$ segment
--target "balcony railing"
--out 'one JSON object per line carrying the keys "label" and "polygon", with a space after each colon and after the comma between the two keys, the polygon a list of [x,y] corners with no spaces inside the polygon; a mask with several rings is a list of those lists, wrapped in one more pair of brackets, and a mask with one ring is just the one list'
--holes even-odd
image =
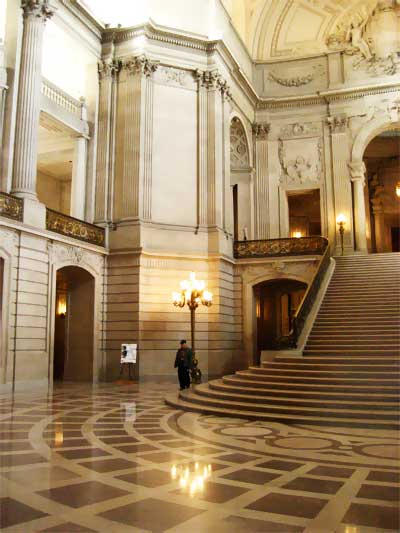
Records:
{"label": "balcony railing", "polygon": [[23,221],[23,203],[22,199],[15,197],[4,192],[0,192],[0,216],[2,216],[19,221]]}
{"label": "balcony railing", "polygon": [[83,102],[72,97],[66,93],[61,89],[47,80],[46,79],[42,79],[41,93],[48,99],[53,102],[67,111],[76,115],[80,118],[84,118],[83,114],[84,104]]}
{"label": "balcony railing", "polygon": [[328,245],[328,241],[324,237],[314,236],[315,237],[292,238],[261,240],[234,241],[234,257],[237,259],[256,258],[279,257],[306,255],[323,255]]}
{"label": "balcony railing", "polygon": [[105,246],[105,232],[103,228],[94,225],[47,208],[46,213],[46,229],[66,236],[71,237],[93,244],[100,246]]}

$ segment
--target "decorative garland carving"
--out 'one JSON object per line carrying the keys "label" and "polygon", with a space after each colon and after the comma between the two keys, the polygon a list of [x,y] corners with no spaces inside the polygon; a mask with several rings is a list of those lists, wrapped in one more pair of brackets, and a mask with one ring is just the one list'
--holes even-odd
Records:
{"label": "decorative garland carving", "polygon": [[315,135],[319,133],[319,128],[317,124],[313,123],[293,123],[295,124],[290,124],[282,127],[280,131],[280,138],[288,138]]}
{"label": "decorative garland carving", "polygon": [[322,64],[317,64],[319,65],[314,66],[312,72],[305,75],[301,75],[288,78],[281,77],[273,72],[270,72],[268,76],[270,80],[274,81],[280,85],[287,87],[299,87],[310,83],[315,80],[316,77],[322,75],[324,71],[324,68]]}

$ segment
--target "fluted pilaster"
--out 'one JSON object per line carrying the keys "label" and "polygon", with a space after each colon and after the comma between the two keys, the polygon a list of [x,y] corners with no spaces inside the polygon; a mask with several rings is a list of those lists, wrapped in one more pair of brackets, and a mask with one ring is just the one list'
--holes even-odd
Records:
{"label": "fluted pilaster", "polygon": [[255,123],[253,126],[253,132],[255,140],[255,163],[254,198],[254,209],[255,221],[254,225],[255,233],[254,239],[269,239],[268,214],[269,214],[268,203],[268,140],[269,124],[265,123]]}
{"label": "fluted pilaster", "polygon": [[23,11],[23,30],[17,111],[13,179],[12,192],[18,196],[33,199],[37,199],[36,188],[37,161],[41,82],[42,76],[41,69],[42,61],[43,34],[46,20],[52,16],[53,12],[47,0],[26,0],[21,3]]}

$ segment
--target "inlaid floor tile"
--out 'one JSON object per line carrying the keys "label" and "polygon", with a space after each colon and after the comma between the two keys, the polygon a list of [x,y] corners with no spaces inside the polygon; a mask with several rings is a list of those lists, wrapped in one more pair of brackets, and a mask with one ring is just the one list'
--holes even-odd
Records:
{"label": "inlaid floor tile", "polygon": [[375,528],[387,529],[393,532],[397,532],[400,526],[399,519],[399,511],[395,508],[373,505],[357,503],[352,503],[345,515],[342,521],[345,525],[364,526]]}
{"label": "inlaid floor tile", "polygon": [[98,457],[110,455],[110,453],[98,448],[82,448],[80,449],[72,450],[58,451],[57,453],[67,459],[80,459],[92,457]]}
{"label": "inlaid floor tile", "polygon": [[99,460],[84,462],[79,463],[80,465],[97,472],[109,472],[132,468],[136,467],[137,463],[120,458],[115,459],[111,459]]}
{"label": "inlaid floor tile", "polygon": [[318,499],[306,496],[289,495],[275,492],[272,492],[267,495],[257,500],[246,507],[247,509],[292,516],[310,518],[314,518],[326,504],[327,500]]}
{"label": "inlaid floor tile", "polygon": [[360,489],[356,496],[358,498],[364,498],[376,500],[380,500],[398,502],[400,501],[400,488],[393,486],[385,486],[379,485],[363,484]]}
{"label": "inlaid floor tile", "polygon": [[270,481],[279,477],[279,474],[273,474],[273,473],[254,470],[248,469],[241,469],[221,476],[221,478],[235,481],[242,482],[259,485],[262,485]]}
{"label": "inlaid floor tile", "polygon": [[64,523],[48,528],[41,530],[41,533],[47,532],[48,533],[86,533],[95,532],[95,530],[85,527],[75,523],[69,522],[64,522]]}
{"label": "inlaid floor tile", "polygon": [[270,460],[260,464],[256,464],[255,466],[259,468],[263,468],[275,470],[286,471],[291,471],[295,470],[301,466],[303,464],[275,459],[274,460]]}
{"label": "inlaid floor tile", "polygon": [[367,481],[375,481],[393,483],[400,483],[400,473],[396,472],[380,471],[376,471],[374,470],[369,473],[367,477]]}
{"label": "inlaid floor tile", "polygon": [[217,458],[224,461],[225,461],[237,463],[243,463],[252,461],[260,458],[259,456],[255,456],[241,453],[230,453],[232,454],[222,455]]}
{"label": "inlaid floor tile", "polygon": [[335,494],[343,485],[343,483],[337,481],[327,480],[323,480],[303,477],[299,477],[284,485],[284,488],[293,490],[310,492],[328,494]]}
{"label": "inlaid floor tile", "polygon": [[38,519],[47,516],[47,514],[39,510],[29,506],[12,498],[0,498],[0,528],[3,529],[13,527],[23,523]]}
{"label": "inlaid floor tile", "polygon": [[83,506],[92,504],[115,498],[129,494],[128,492],[100,482],[94,481],[89,481],[60,487],[47,490],[39,491],[38,494],[44,497],[62,504],[75,508],[79,508]]}
{"label": "inlaid floor tile", "polygon": [[355,471],[354,469],[326,466],[318,466],[309,471],[308,474],[318,476],[322,476],[344,478],[349,478]]}
{"label": "inlaid floor tile", "polygon": [[299,533],[303,531],[304,527],[290,525],[285,523],[280,523],[255,519],[253,519],[232,515],[221,521],[218,528],[218,533],[286,533]]}
{"label": "inlaid floor tile", "polygon": [[21,470],[1,472],[3,473],[1,475],[15,482],[28,486],[34,490],[41,487],[55,482],[68,480],[76,478],[79,478],[79,475],[62,467],[46,465],[46,466],[37,467]]}
{"label": "inlaid floor tile", "polygon": [[154,532],[162,532],[173,527],[184,524],[184,522],[203,512],[201,509],[196,508],[155,499],[150,498],[101,513],[100,516],[109,520],[136,527],[137,528]]}
{"label": "inlaid floor tile", "polygon": [[146,487],[153,488],[163,485],[171,483],[171,477],[170,473],[161,470],[154,469],[150,470],[138,471],[127,474],[116,476],[120,480],[138,485],[142,485]]}

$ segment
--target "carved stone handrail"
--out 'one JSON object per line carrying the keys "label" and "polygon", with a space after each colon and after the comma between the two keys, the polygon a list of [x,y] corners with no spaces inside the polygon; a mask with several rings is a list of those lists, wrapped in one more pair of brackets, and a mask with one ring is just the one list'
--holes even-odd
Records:
{"label": "carved stone handrail", "polygon": [[105,246],[105,232],[103,228],[94,225],[47,208],[46,211],[46,229],[93,244],[100,246]]}
{"label": "carved stone handrail", "polygon": [[313,237],[292,238],[261,240],[257,240],[235,241],[234,246],[234,257],[237,259],[254,258],[277,257],[304,255],[323,255],[328,245],[328,241],[323,237],[315,236]]}
{"label": "carved stone handrail", "polygon": [[2,216],[13,219],[19,221],[23,221],[23,200],[6,193],[0,191],[0,216]]}
{"label": "carved stone handrail", "polygon": [[42,80],[41,93],[47,98],[56,104],[69,112],[74,114],[83,119],[83,111],[84,105],[83,101],[78,100],[72,97],[61,89],[47,80],[43,78]]}
{"label": "carved stone handrail", "polygon": [[292,328],[288,336],[282,337],[279,341],[279,349],[292,348],[296,348],[298,340],[303,329],[308,316],[313,306],[330,263],[330,252],[327,239],[324,239],[326,245],[323,255],[316,271],[293,318],[292,324]]}

